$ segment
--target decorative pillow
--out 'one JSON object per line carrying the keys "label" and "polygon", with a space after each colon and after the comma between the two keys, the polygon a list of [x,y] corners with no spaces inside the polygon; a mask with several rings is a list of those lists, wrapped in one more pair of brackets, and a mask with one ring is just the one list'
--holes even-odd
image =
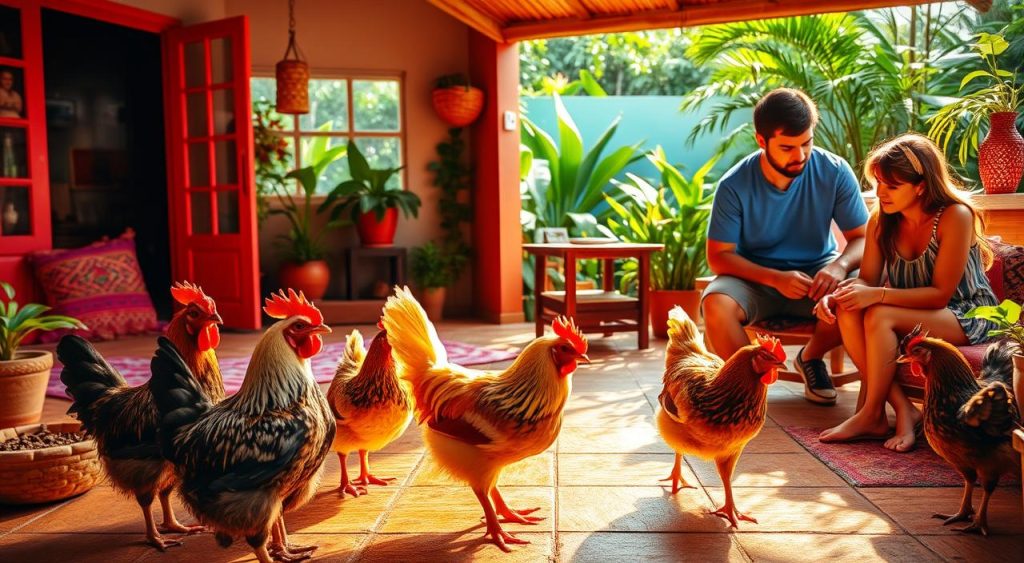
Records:
{"label": "decorative pillow", "polygon": [[993,289],[999,297],[1012,300],[1018,303],[1024,303],[1024,246],[1003,243],[999,240],[990,238],[990,242],[1000,268],[1000,281],[1001,291],[993,285]]}
{"label": "decorative pillow", "polygon": [[[130,228],[121,236],[113,240],[102,240],[86,247],[70,250],[53,250],[34,253],[31,257],[37,282],[43,289],[47,304],[53,308],[53,313],[72,316],[82,321],[89,330],[74,332],[92,340],[109,340],[121,336],[157,330],[159,326],[153,304],[146,290],[137,258],[133,232]],[[56,331],[42,335],[44,340],[52,341],[67,333]]]}

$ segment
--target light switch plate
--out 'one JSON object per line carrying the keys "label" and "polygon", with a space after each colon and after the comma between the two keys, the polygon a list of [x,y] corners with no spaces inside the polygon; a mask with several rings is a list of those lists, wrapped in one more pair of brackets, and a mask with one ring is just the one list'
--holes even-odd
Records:
{"label": "light switch plate", "polygon": [[505,111],[503,115],[503,126],[504,130],[509,131],[513,131],[516,129],[517,121],[517,117],[516,112],[512,111]]}

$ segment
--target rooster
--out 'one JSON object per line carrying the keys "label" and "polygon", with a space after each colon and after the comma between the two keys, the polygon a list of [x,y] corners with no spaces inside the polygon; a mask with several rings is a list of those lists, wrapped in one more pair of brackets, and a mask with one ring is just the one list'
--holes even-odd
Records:
{"label": "rooster", "polygon": [[[280,320],[267,330],[256,345],[239,392],[215,406],[208,401],[172,343],[163,338],[152,362],[152,387],[161,418],[160,445],[163,455],[172,462],[181,481],[180,493],[187,506],[205,524],[214,528],[219,545],[228,547],[236,536],[244,536],[261,563],[277,560],[294,561],[309,558],[316,546],[289,546],[282,514],[306,503],[315,493],[336,428],[329,406],[312,373],[309,359],[323,349],[322,335],[330,332],[317,308],[291,289],[286,297],[283,291],[266,300],[265,313]],[[268,535],[273,539],[268,550]]]}
{"label": "rooster", "polygon": [[668,480],[672,481],[672,495],[682,488],[694,488],[682,477],[681,464],[683,454],[687,453],[714,460],[725,490],[725,504],[711,514],[727,519],[736,528],[738,519],[756,523],[755,518],[737,511],[733,501],[731,478],[737,462],[746,444],[759,433],[765,421],[767,406],[767,386],[776,382],[778,369],[784,365],[786,357],[779,339],[759,334],[757,343],[742,348],[726,361],[709,352],[703,344],[703,338],[694,323],[678,305],[670,312],[666,364],[657,422],[660,434],[676,453],[674,466]]}
{"label": "rooster", "polygon": [[501,550],[509,552],[508,544],[530,543],[504,531],[498,522],[498,516],[511,523],[534,524],[542,519],[531,515],[539,509],[513,510],[507,505],[496,485],[503,467],[544,451],[554,442],[560,430],[563,411],[571,389],[571,376],[579,362],[589,363],[587,340],[571,321],[561,317],[553,321],[554,336],[541,337],[531,342],[505,371],[487,373],[475,372],[448,362],[446,352],[423,309],[407,289],[396,288],[396,293],[388,299],[384,309],[383,323],[402,377],[412,383],[419,424],[423,425],[425,442],[440,466],[452,475],[470,485],[485,513],[486,533]]}
{"label": "rooster", "polygon": [[[160,455],[157,442],[158,413],[148,384],[130,388],[120,373],[113,369],[87,341],[77,336],[71,335],[63,337],[57,347],[57,356],[64,365],[60,377],[73,401],[68,413],[74,413],[81,422],[84,430],[95,437],[102,462],[113,486],[120,492],[134,496],[143,511],[148,542],[161,551],[182,542],[163,538],[159,532],[193,533],[202,530],[202,526],[184,526],[176,519],[169,498],[176,483],[171,466]],[[184,306],[173,316],[166,329],[167,336],[181,352],[183,358],[199,382],[201,394],[209,401],[218,402],[224,398],[223,383],[214,349],[220,342],[218,325],[222,322],[213,299],[205,295],[199,287],[186,282],[175,284],[170,290],[175,301]],[[164,521],[159,528],[154,524],[151,508],[155,496],[159,497]]]}
{"label": "rooster", "polygon": [[[381,330],[373,339],[368,352],[364,354],[362,334],[355,330],[348,336],[346,348],[327,393],[327,397],[335,417],[337,428],[332,449],[338,453],[341,465],[341,481],[339,491],[342,496],[348,493],[357,496],[365,492],[359,485],[387,485],[392,478],[378,478],[369,473],[368,452],[379,450],[403,434],[412,419],[412,399],[404,383],[398,377],[386,331]],[[347,455],[352,451],[359,451],[361,474],[355,481],[348,480]]]}
{"label": "rooster", "polygon": [[[1012,448],[1012,431],[1020,426],[1020,415],[1011,391],[1013,370],[1012,361],[1015,345],[1005,341],[994,343],[986,350],[980,379],[976,379],[969,363],[955,347],[940,339],[928,337],[919,325],[901,341],[898,363],[907,363],[915,374],[925,378],[924,428],[927,441],[935,451],[961,474],[964,480],[964,491],[960,507],[956,515],[934,514],[946,524],[969,521],[969,525],[959,531],[988,535],[987,509],[990,498],[1003,473],[1020,470],[1020,456]],[[982,485],[983,495],[978,512],[974,513],[972,498],[976,480]]]}

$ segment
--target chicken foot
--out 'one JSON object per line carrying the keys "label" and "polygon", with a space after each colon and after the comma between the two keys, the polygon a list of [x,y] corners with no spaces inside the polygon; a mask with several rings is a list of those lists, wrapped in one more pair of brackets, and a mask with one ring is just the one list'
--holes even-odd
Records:
{"label": "chicken foot", "polygon": [[695,486],[688,483],[682,475],[681,466],[682,455],[676,452],[674,465],[671,474],[666,478],[659,481],[672,481],[672,490],[671,494],[675,494],[685,488],[696,488]]}
{"label": "chicken foot", "polygon": [[756,523],[758,522],[754,517],[740,513],[736,508],[733,499],[731,480],[735,466],[738,460],[740,452],[737,452],[730,457],[716,459],[716,465],[724,487],[725,495],[725,503],[718,509],[709,513],[724,518],[730,522],[732,528],[738,528],[738,524],[737,520],[741,520]]}
{"label": "chicken foot", "polygon": [[957,531],[968,533],[979,533],[987,537],[989,534],[989,529],[987,523],[987,510],[990,498],[996,487],[998,482],[998,478],[994,480],[983,481],[983,494],[980,506],[977,513],[973,518],[972,523],[966,527],[957,529]]}
{"label": "chicken foot", "polygon": [[974,515],[974,511],[972,505],[972,500],[974,484],[974,476],[964,476],[964,489],[961,504],[957,513],[952,515],[946,514],[936,513],[931,517],[943,520],[943,525],[948,525],[957,522],[972,521]]}
{"label": "chicken foot", "polygon": [[372,484],[376,485],[385,486],[391,481],[397,480],[394,477],[380,478],[373,476],[369,471],[368,454],[368,450],[359,450],[360,462],[360,466],[361,468],[359,477],[351,483],[355,485],[368,485]]}
{"label": "chicken foot", "polygon": [[153,492],[146,493],[136,493],[136,499],[143,512],[145,522],[147,543],[155,547],[161,552],[166,551],[167,547],[183,545],[180,540],[172,540],[163,538],[157,528],[151,510],[153,499]]}
{"label": "chicken foot", "polygon": [[205,527],[200,525],[187,526],[180,523],[176,518],[171,504],[170,497],[173,487],[169,487],[159,493],[159,498],[163,513],[163,521],[157,528],[160,533],[181,533],[189,535],[205,531]]}
{"label": "chicken foot", "polygon": [[307,559],[311,557],[313,552],[317,550],[319,546],[315,545],[304,546],[300,546],[289,544],[285,524],[281,515],[272,526],[271,531],[271,540],[269,548],[269,553],[276,559],[280,561],[299,561]]}
{"label": "chicken foot", "polygon": [[353,482],[349,478],[347,466],[347,453],[338,453],[341,466],[341,480],[339,490],[339,494],[343,499],[346,493],[356,497],[366,493],[367,491],[364,487],[358,486]]}
{"label": "chicken foot", "polygon": [[490,493],[497,515],[501,516],[501,522],[506,523],[510,522],[522,524],[533,525],[545,519],[544,517],[528,516],[531,514],[540,510],[540,507],[519,510],[511,509],[504,500],[496,485],[491,489]]}
{"label": "chicken foot", "polygon": [[503,530],[498,520],[496,512],[483,488],[474,488],[473,490],[485,512],[486,528],[485,537],[491,537],[494,543],[504,552],[509,553],[512,551],[507,544],[529,544],[530,542],[516,537],[510,533]]}

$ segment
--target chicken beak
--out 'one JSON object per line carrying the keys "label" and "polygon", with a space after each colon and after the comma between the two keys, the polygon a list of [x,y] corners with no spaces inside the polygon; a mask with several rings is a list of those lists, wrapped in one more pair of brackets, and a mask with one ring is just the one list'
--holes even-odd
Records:
{"label": "chicken beak", "polygon": [[328,334],[332,332],[332,329],[328,326],[324,324],[319,325],[311,328],[311,334]]}
{"label": "chicken beak", "polygon": [[907,364],[912,362],[911,358],[910,358],[906,355],[901,355],[897,357],[896,362],[898,364]]}
{"label": "chicken beak", "polygon": [[589,364],[592,362],[591,361],[587,354],[578,354],[577,359],[577,363]]}
{"label": "chicken beak", "polygon": [[211,323],[215,323],[221,325],[223,324],[223,320],[219,313],[215,312],[213,314],[208,317],[208,322]]}

